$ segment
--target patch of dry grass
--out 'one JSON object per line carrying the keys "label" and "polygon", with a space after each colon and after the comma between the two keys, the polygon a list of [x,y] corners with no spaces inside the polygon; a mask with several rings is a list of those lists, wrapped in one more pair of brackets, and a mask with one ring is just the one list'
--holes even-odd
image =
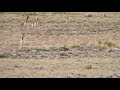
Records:
{"label": "patch of dry grass", "polygon": [[90,13],[88,14],[84,17],[91,18],[89,17],[94,17],[93,13]]}
{"label": "patch of dry grass", "polygon": [[98,42],[98,46],[97,46],[101,52],[101,50],[104,50],[108,48],[111,49],[116,47],[117,45],[115,41],[111,40],[104,41],[100,40]]}
{"label": "patch of dry grass", "polygon": [[107,41],[103,44],[106,45],[108,46],[106,47],[113,48],[111,47],[116,47],[116,43],[108,41]]}

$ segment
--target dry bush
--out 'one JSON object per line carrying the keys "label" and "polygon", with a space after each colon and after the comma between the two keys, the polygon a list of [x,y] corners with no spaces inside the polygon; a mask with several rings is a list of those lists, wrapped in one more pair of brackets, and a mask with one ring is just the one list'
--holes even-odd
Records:
{"label": "dry bush", "polygon": [[104,50],[108,48],[112,48],[116,47],[116,43],[112,41],[103,41],[99,40],[98,42],[98,46],[97,47],[100,51]]}
{"label": "dry bush", "polygon": [[109,17],[105,14],[103,14],[104,17]]}
{"label": "dry bush", "polygon": [[102,45],[102,41],[100,39],[98,42],[99,47],[100,46]]}
{"label": "dry bush", "polygon": [[2,54],[1,56],[0,54],[0,58],[7,58],[7,56]]}
{"label": "dry bush", "polygon": [[88,14],[84,16],[88,18],[90,17],[94,17],[95,16],[91,13]]}
{"label": "dry bush", "polygon": [[86,69],[92,69],[92,65],[88,65],[87,64]]}
{"label": "dry bush", "polygon": [[116,47],[116,44],[113,42],[107,41],[103,43],[105,44],[103,45],[105,45],[110,48],[115,47]]}

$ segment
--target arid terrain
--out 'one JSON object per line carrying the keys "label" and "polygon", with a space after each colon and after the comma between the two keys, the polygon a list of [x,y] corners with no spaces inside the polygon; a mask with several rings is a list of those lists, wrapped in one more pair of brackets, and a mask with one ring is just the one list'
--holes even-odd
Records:
{"label": "arid terrain", "polygon": [[[0,77],[15,78],[13,77],[24,78],[50,78],[48,77],[57,78],[113,78],[119,78],[120,76],[120,19],[120,12],[34,12],[10,12],[0,13]],[[20,42],[22,34],[22,28],[21,24],[25,19],[28,14],[29,17],[26,28],[25,33],[26,31],[24,45],[20,46]],[[37,19],[37,25],[33,29],[32,24]]]}

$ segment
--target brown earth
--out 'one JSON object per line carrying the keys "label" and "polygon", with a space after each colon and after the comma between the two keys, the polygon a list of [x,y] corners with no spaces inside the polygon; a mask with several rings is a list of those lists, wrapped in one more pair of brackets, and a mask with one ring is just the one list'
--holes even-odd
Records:
{"label": "brown earth", "polygon": [[0,78],[120,78],[120,60],[118,57],[117,59],[113,58],[106,58],[108,59],[102,58],[82,58],[76,59],[68,58],[66,59],[0,59]]}
{"label": "brown earth", "polygon": [[[23,14],[15,13],[6,13],[0,14],[0,59],[0,65],[1,69],[0,72],[0,77],[68,77],[66,76],[75,77],[88,77],[106,77],[115,74],[119,74],[119,65],[115,63],[118,61],[119,63],[120,51],[120,13],[118,12],[103,12],[105,13],[99,12],[100,13],[94,12],[77,12],[73,13],[37,13],[37,15],[34,15],[30,14],[30,18],[27,25],[25,44],[21,51],[19,48],[20,47],[21,31],[21,23],[23,19],[24,21]],[[94,65],[94,62],[93,63],[91,59],[90,64],[88,58],[95,58],[92,60],[96,62],[98,63],[102,61],[102,59],[106,66],[110,59],[111,64],[107,66],[110,67],[115,65],[114,69],[118,70],[118,72],[109,70],[110,74],[106,76],[106,74],[101,72],[108,69],[102,68],[100,65],[99,72],[97,68],[93,70],[89,69],[88,69],[82,72],[80,68],[81,66],[86,67],[86,65]],[[37,73],[30,76],[30,74],[35,72],[32,67],[35,65],[31,65],[33,63],[39,64],[38,68],[42,67],[42,63],[43,63],[47,64],[46,61],[51,64],[55,62],[53,61],[59,62],[54,66],[58,67],[60,63],[64,64],[61,71],[54,74],[51,70],[47,69],[46,68],[45,75],[43,71],[39,70],[38,71],[38,75]],[[13,68],[11,65],[18,63],[18,66],[22,64],[24,62],[26,62],[25,66],[21,66],[19,73],[15,70],[12,71],[5,65],[9,64],[13,69],[17,69],[17,66]],[[104,45],[100,46],[98,43],[100,40],[102,43],[111,42],[113,42],[109,44],[114,46],[111,47],[107,47]],[[38,19],[38,26],[33,29],[31,26],[31,24],[34,20]],[[75,68],[75,66],[71,64],[78,63],[79,65],[77,66],[75,71],[70,68]],[[29,71],[28,72],[28,74],[24,72],[25,67],[30,68],[25,70]],[[68,66],[67,71],[63,72],[66,66],[67,65],[67,67]],[[30,64],[30,66],[31,67],[27,66],[28,61]],[[52,70],[58,70],[53,67]],[[82,60],[82,59],[86,58],[86,61]],[[94,75],[88,72],[91,71]],[[12,72],[16,73],[18,74],[12,74]],[[81,61],[77,62],[76,60],[80,60]],[[93,72],[97,72],[95,71],[98,71],[96,74]],[[21,73],[25,73],[25,76]],[[8,58],[6,59],[1,59],[3,58]],[[86,68],[92,68],[90,67],[92,66],[88,67]],[[70,70],[72,74],[69,73]],[[10,64],[8,63],[12,63],[14,64]],[[76,62],[74,62],[75,59]],[[1,63],[6,63],[4,64]],[[103,63],[100,64],[102,65]]]}

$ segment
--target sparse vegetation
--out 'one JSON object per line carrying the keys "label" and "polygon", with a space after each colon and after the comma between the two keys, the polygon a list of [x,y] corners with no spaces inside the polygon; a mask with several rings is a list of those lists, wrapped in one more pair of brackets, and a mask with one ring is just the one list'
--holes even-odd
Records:
{"label": "sparse vegetation", "polygon": [[86,15],[87,18],[92,17],[93,17],[95,16],[91,13],[90,13]]}
{"label": "sparse vegetation", "polygon": [[102,41],[100,39],[98,42],[99,47],[100,46],[102,45]]}
{"label": "sparse vegetation", "polygon": [[64,53],[60,53],[60,56],[66,56],[68,55]]}
{"label": "sparse vegetation", "polygon": [[101,51],[108,49],[107,48],[106,46],[101,46],[98,48],[100,52]]}
{"label": "sparse vegetation", "polygon": [[72,46],[70,47],[72,48],[80,48],[80,45],[74,45]]}
{"label": "sparse vegetation", "polygon": [[92,69],[92,65],[88,65],[87,64],[86,69]]}
{"label": "sparse vegetation", "polygon": [[53,51],[58,51],[60,49],[56,47],[50,47],[50,50]]}
{"label": "sparse vegetation", "polygon": [[[15,77],[19,78],[23,77],[28,78],[51,78],[49,77],[58,78],[62,77],[64,78],[66,76],[71,76],[72,78],[76,78],[76,75],[79,78],[98,78],[98,77],[102,78],[108,77],[112,75],[117,74],[118,77],[120,77],[119,70],[120,69],[115,67],[119,67],[120,63],[120,58],[78,58],[80,59],[71,58],[67,59],[67,58],[56,59],[52,59],[52,60],[44,58],[45,59],[13,59],[0,59],[0,76],[3,77],[11,78],[11,77],[15,78]],[[17,66],[17,67],[14,66],[18,65]],[[114,70],[113,72],[111,71]],[[94,64],[94,68],[93,66]]]}
{"label": "sparse vegetation", "polygon": [[112,49],[112,48],[116,47],[116,43],[115,43],[111,41],[106,41],[104,42],[100,40],[98,42],[98,47],[97,47],[100,51],[104,50],[108,48]]}
{"label": "sparse vegetation", "polygon": [[104,17],[108,17],[105,13],[104,15],[103,13]]}
{"label": "sparse vegetation", "polygon": [[28,52],[32,50],[32,49],[27,47],[23,47],[18,51],[24,52]]}
{"label": "sparse vegetation", "polygon": [[110,48],[116,47],[116,44],[113,42],[108,41],[104,42],[104,44],[105,45]]}
{"label": "sparse vegetation", "polygon": [[83,45],[85,46],[79,45],[81,46],[75,45],[74,45],[70,48],[76,49],[81,51],[85,51],[89,49],[89,46]]}
{"label": "sparse vegetation", "polygon": [[59,50],[62,51],[69,51],[69,48],[65,46],[64,47],[60,47]]}
{"label": "sparse vegetation", "polygon": [[7,58],[7,56],[5,55],[0,55],[0,58]]}
{"label": "sparse vegetation", "polygon": [[106,50],[107,48],[104,44],[104,42],[100,40],[98,42],[98,46],[95,47],[100,51]]}
{"label": "sparse vegetation", "polygon": [[40,51],[51,51],[49,49],[43,48],[33,48],[25,47],[21,47],[23,48],[19,50],[23,52],[28,52],[33,50]]}
{"label": "sparse vegetation", "polygon": [[75,49],[77,49],[81,51],[86,51],[88,47],[89,48],[88,46],[82,46],[78,45],[74,45],[70,48]]}
{"label": "sparse vegetation", "polygon": [[[1,32],[0,39],[0,76],[7,77],[63,77],[67,76],[72,77],[95,77],[103,75],[103,77],[111,75],[113,73],[119,73],[119,66],[120,62],[119,57],[120,59],[120,47],[118,46],[120,43],[119,21],[120,13],[118,12],[111,13],[107,12],[78,12],[17,12],[0,12],[0,28],[1,26],[0,34]],[[26,31],[26,35],[25,39],[24,38],[25,34],[24,32],[20,32],[22,20],[24,16],[26,16],[29,15],[30,17],[27,23]],[[25,40],[24,45],[19,50],[19,46],[21,37]],[[25,28],[26,23],[22,24]]]}
{"label": "sparse vegetation", "polygon": [[43,48],[35,48],[36,51],[51,51],[49,49]]}

